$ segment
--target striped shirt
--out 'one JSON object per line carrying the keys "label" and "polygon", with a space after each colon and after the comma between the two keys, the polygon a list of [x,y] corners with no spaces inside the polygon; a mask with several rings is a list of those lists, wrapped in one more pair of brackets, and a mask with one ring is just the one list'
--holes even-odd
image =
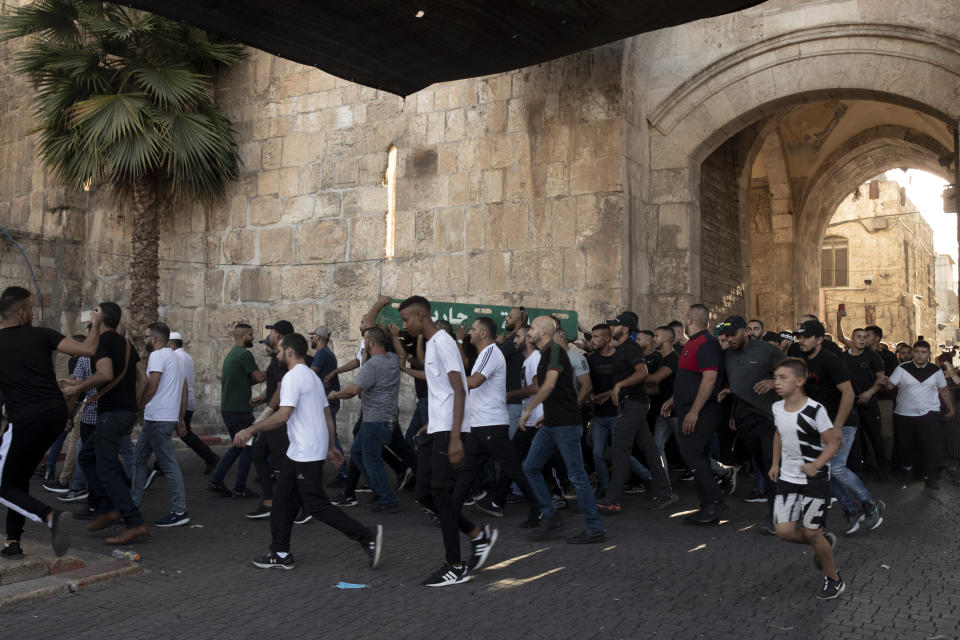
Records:
{"label": "striped shirt", "polygon": [[490,344],[479,353],[470,375],[482,374],[485,379],[483,383],[469,392],[470,418],[470,427],[505,425],[509,424],[509,416],[506,400],[506,359],[497,344]]}
{"label": "striped shirt", "polygon": [[[801,470],[802,465],[816,460],[823,451],[822,433],[832,428],[833,424],[824,406],[808,397],[805,405],[798,411],[786,411],[784,399],[774,403],[772,408],[776,427],[780,437],[781,445],[780,479],[794,484],[807,485],[807,475]],[[821,469],[820,474],[827,476],[827,466]]]}
{"label": "striped shirt", "polygon": [[[79,357],[72,373],[72,377],[81,381],[85,380],[92,376],[91,361],[89,357]],[[85,406],[81,415],[81,422],[88,424],[96,424],[97,420],[97,401],[94,401]],[[91,388],[86,391],[83,397],[84,402],[93,397],[97,392],[97,388]]]}

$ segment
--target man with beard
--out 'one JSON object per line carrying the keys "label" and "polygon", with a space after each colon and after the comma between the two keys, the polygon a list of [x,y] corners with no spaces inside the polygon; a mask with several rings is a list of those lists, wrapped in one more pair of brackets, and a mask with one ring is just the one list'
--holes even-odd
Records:
{"label": "man with beard", "polygon": [[78,342],[50,329],[32,326],[33,316],[32,294],[24,288],[15,286],[6,288],[0,297],[0,391],[3,395],[9,423],[0,440],[0,504],[7,507],[6,526],[6,540],[0,557],[12,559],[23,556],[20,542],[26,518],[45,524],[51,530],[53,548],[56,556],[62,556],[69,547],[72,513],[56,511],[29,495],[30,477],[45,453],[63,431],[67,420],[67,406],[57,382],[52,357],[55,351],[74,356],[94,356],[100,339],[101,316],[98,308],[91,315],[91,328],[85,341]]}
{"label": "man with beard", "polygon": [[516,337],[519,330],[527,328],[528,324],[528,316],[524,307],[514,307],[510,311],[505,322],[505,328],[510,333],[497,335],[497,341],[506,361],[506,389],[508,393],[507,406],[509,417],[509,435],[512,440],[519,427],[519,417],[523,410],[522,397],[516,394],[510,394],[525,386],[522,381],[523,377],[524,349],[522,345],[518,349]]}
{"label": "man with beard", "polygon": [[331,504],[323,489],[323,465],[328,456],[335,465],[343,462],[343,455],[335,449],[333,435],[328,426],[332,420],[322,382],[306,364],[307,342],[303,336],[293,333],[282,338],[278,360],[287,370],[280,389],[279,408],[273,415],[235,433],[234,446],[241,449],[254,434],[287,426],[290,446],[284,453],[274,493],[275,501],[271,514],[272,542],[269,553],[253,558],[253,564],[259,568],[293,569],[295,565],[290,549],[290,539],[295,517],[302,508],[318,520],[324,522],[358,543],[367,555],[371,569],[380,564],[383,532],[381,524],[371,529],[354,520]]}
{"label": "man with beard", "polygon": [[[223,363],[221,376],[221,415],[232,439],[241,430],[253,424],[254,420],[251,404],[251,387],[265,381],[266,377],[265,373],[259,370],[250,350],[254,343],[252,326],[239,322],[233,329],[234,345],[225,358]],[[239,447],[235,446],[227,450],[220,462],[208,487],[209,491],[228,497],[235,495],[242,497],[258,497],[246,487],[246,482],[251,462],[249,447],[243,446]],[[224,481],[227,471],[239,460],[234,492],[227,488]]]}

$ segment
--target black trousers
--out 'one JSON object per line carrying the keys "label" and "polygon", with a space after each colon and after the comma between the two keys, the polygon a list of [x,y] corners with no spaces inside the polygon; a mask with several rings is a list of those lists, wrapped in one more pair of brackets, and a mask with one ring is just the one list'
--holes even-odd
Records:
{"label": "black trousers", "polygon": [[417,470],[416,499],[420,504],[436,513],[440,523],[446,561],[453,565],[458,565],[461,561],[461,554],[459,532],[469,535],[475,528],[474,523],[466,517],[455,503],[454,494],[458,473],[450,464],[448,454],[450,432],[439,432],[419,438],[417,456],[418,463]]}
{"label": "black trousers", "polygon": [[653,435],[647,424],[647,414],[649,406],[648,401],[625,398],[618,409],[618,418],[614,429],[612,450],[613,460],[612,478],[606,497],[615,502],[619,500],[630,473],[629,462],[635,443],[642,452],[651,475],[651,491],[653,496],[662,497],[670,495],[670,488]]}
{"label": "black trousers", "polygon": [[251,447],[251,461],[258,475],[259,484],[261,488],[263,500],[272,500],[274,487],[273,473],[273,467],[279,468],[286,457],[286,452],[289,446],[286,423],[279,428],[267,431],[259,434]]}
{"label": "black trousers", "polygon": [[[522,471],[522,464],[526,457],[537,430],[532,427],[525,429],[518,429],[515,434],[511,442]],[[513,481],[504,474],[500,474],[495,487],[494,495],[494,499],[498,506],[503,506]]]}
{"label": "black trousers", "polygon": [[769,513],[772,517],[773,507],[776,491],[776,484],[769,479],[768,473],[772,463],[772,452],[776,428],[771,418],[757,414],[748,414],[735,419],[739,438],[753,459],[760,462],[764,479],[764,492],[767,498]]}
{"label": "black trousers", "polygon": [[42,523],[52,510],[49,506],[31,496],[29,490],[31,476],[49,448],[65,430],[67,418],[66,405],[48,409],[27,418],[10,423],[0,439],[0,505],[7,507],[6,524],[6,539],[20,541],[23,532],[26,518]]}
{"label": "black trousers", "polygon": [[212,464],[217,461],[217,457],[203,440],[192,431],[191,426],[193,411],[187,410],[185,413],[184,420],[186,428],[186,434],[180,438],[184,443],[208,464]]}
{"label": "black trousers", "polygon": [[[881,414],[878,403],[874,401],[873,405],[854,405],[858,413],[860,427],[857,431],[855,450],[859,452],[860,459],[867,460],[867,450],[868,442],[873,456],[873,467],[879,474],[885,474],[889,469],[889,463],[886,455],[882,432]],[[849,458],[847,468],[851,467]]]}
{"label": "black trousers", "polygon": [[908,465],[916,463],[925,479],[929,481],[936,481],[939,476],[938,468],[940,437],[940,411],[933,411],[921,416],[905,416],[894,413],[894,428],[898,450],[897,455],[901,465]]}
{"label": "black trousers", "polygon": [[536,517],[539,510],[537,500],[522,468],[514,447],[509,437],[509,425],[496,426],[472,427],[471,431],[462,435],[464,446],[464,460],[455,485],[454,494],[454,502],[458,509],[462,507],[475,479],[482,474],[488,462],[493,461],[499,465],[501,477],[505,477],[507,481],[504,485],[499,484],[493,498],[494,502],[502,508],[505,504],[510,482],[516,482],[530,506],[530,515]]}
{"label": "black trousers", "polygon": [[722,493],[715,479],[710,466],[710,450],[712,439],[723,416],[723,411],[719,404],[708,401],[701,411],[694,429],[689,435],[682,432],[682,424],[690,407],[676,407],[678,429],[677,440],[681,455],[687,465],[693,472],[698,495],[702,509],[714,503],[722,502]]}
{"label": "black trousers", "polygon": [[339,508],[331,504],[323,489],[323,460],[308,462],[296,462],[284,457],[281,464],[274,492],[274,501],[271,511],[271,525],[272,543],[270,548],[274,552],[289,552],[291,534],[294,521],[301,508],[318,520],[325,523],[344,534],[345,536],[362,544],[368,542],[373,535],[367,527],[352,518]]}

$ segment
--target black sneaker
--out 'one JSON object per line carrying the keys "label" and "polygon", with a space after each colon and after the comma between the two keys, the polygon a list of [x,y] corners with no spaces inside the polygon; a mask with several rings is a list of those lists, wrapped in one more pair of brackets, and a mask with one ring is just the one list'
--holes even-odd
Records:
{"label": "black sneaker", "polygon": [[221,459],[220,455],[214,454],[214,459],[205,463],[203,475],[208,475],[215,470],[219,463]]}
{"label": "black sneaker", "polygon": [[258,494],[246,487],[241,488],[233,490],[233,495],[237,497],[244,498],[260,498],[259,494]]}
{"label": "black sneaker", "polygon": [[719,476],[719,484],[722,492],[726,495],[732,495],[735,491],[736,487],[737,475],[740,467],[737,464],[731,467],[728,467],[725,473]]}
{"label": "black sneaker", "polygon": [[707,525],[719,523],[720,519],[726,512],[729,508],[722,502],[710,504],[710,505],[686,517],[685,521],[691,524],[700,525]]}
{"label": "black sneaker", "polygon": [[61,484],[57,478],[53,480],[48,480],[43,482],[42,485],[43,488],[48,491],[59,494],[63,494],[69,492],[70,490],[69,486]]}
{"label": "black sneaker", "polygon": [[476,507],[483,512],[493,517],[500,518],[504,518],[504,511],[502,507],[495,504],[491,497],[486,497],[481,500],[474,502]]}
{"label": "black sneaker", "polygon": [[860,529],[860,523],[864,520],[864,516],[858,508],[857,510],[845,512],[846,524],[844,531],[844,535],[852,535]]}
{"label": "black sneaker", "polygon": [[3,549],[0,552],[0,557],[10,560],[19,559],[25,557],[20,544],[17,540],[12,542],[4,543]]}
{"label": "black sneaker", "polygon": [[341,494],[331,499],[330,502],[332,505],[340,507],[348,507],[355,506],[359,503],[355,495],[349,496],[345,494]]}
{"label": "black sneaker", "polygon": [[528,515],[528,517],[520,526],[525,529],[534,529],[540,527],[541,518],[542,514],[540,513],[539,509],[533,509]]}
{"label": "black sneaker", "polygon": [[506,499],[506,503],[509,504],[520,503],[528,501],[522,494],[510,493]]}
{"label": "black sneaker", "polygon": [[294,520],[294,524],[304,524],[309,522],[313,517],[312,515],[307,512],[304,508],[301,508],[297,516]]}
{"label": "black sneaker", "polygon": [[233,493],[226,485],[221,482],[210,482],[207,486],[207,490],[225,497],[232,497]]}
{"label": "black sneaker", "polygon": [[190,517],[186,512],[182,513],[171,512],[171,513],[154,523],[155,526],[168,528],[186,525],[190,522]]}
{"label": "black sneaker", "polygon": [[551,518],[545,521],[541,521],[540,528],[529,536],[530,541],[543,541],[555,539],[560,537],[563,529],[563,522],[559,512],[555,512]]}
{"label": "black sneaker", "polygon": [[604,542],[606,539],[605,530],[587,530],[585,529],[576,535],[571,537],[566,538],[566,542],[570,544],[587,544]]}
{"label": "black sneaker", "polygon": [[383,503],[377,502],[368,508],[371,512],[378,513],[398,513],[399,508],[397,503]]}
{"label": "black sneaker", "polygon": [[[838,543],[838,539],[835,533],[829,532],[824,532],[823,535],[830,545],[832,554],[836,548]],[[819,570],[822,566],[819,557],[814,553],[813,561],[815,565]]]}
{"label": "black sneaker", "polygon": [[269,518],[271,514],[271,507],[260,504],[255,510],[246,514],[247,519],[262,519]]}
{"label": "black sneaker", "polygon": [[762,503],[767,502],[767,497],[765,493],[761,491],[754,489],[747,497],[743,498],[743,502],[750,503]]}
{"label": "black sneaker", "polygon": [[58,558],[66,554],[70,544],[70,531],[74,514],[68,511],[54,511],[52,515],[51,542],[54,553]]}
{"label": "black sneaker", "polygon": [[275,553],[271,551],[267,554],[253,557],[253,565],[259,568],[269,569],[278,568],[288,570],[295,568],[295,564],[292,554],[288,554],[282,558]]}
{"label": "black sneaker", "polygon": [[471,540],[471,544],[473,553],[471,558],[468,562],[471,571],[479,571],[485,564],[489,554],[498,538],[498,529],[490,529],[489,525],[484,525],[481,531],[481,537],[477,540]]}
{"label": "black sneaker", "polygon": [[678,478],[682,481],[693,481],[694,479],[694,475],[692,471],[688,470],[687,470]]}
{"label": "black sneaker", "polygon": [[328,488],[343,488],[346,483],[346,478],[343,476],[338,474],[325,486]]}
{"label": "black sneaker", "polygon": [[481,489],[481,490],[465,499],[463,506],[470,506],[475,504],[479,500],[485,498],[487,494],[485,490]]}
{"label": "black sneaker", "polygon": [[840,595],[845,590],[845,585],[838,571],[837,575],[840,579],[835,581],[826,576],[824,578],[824,584],[818,592],[815,598],[823,600],[833,599]]}
{"label": "black sneaker", "polygon": [[760,531],[765,532],[771,535],[776,535],[775,527],[771,516],[769,516],[764,519],[760,525]]}
{"label": "black sneaker", "polygon": [[626,485],[623,490],[623,493],[628,494],[643,494],[647,492],[648,488],[646,484],[642,483],[635,485]]}
{"label": "black sneaker", "polygon": [[383,534],[383,526],[378,524],[370,533],[372,538],[366,543],[361,543],[369,558],[369,566],[372,568],[377,568],[381,561]]}
{"label": "black sneaker", "polygon": [[658,511],[664,510],[679,501],[679,496],[675,493],[671,493],[666,496],[656,496],[652,498],[652,503],[651,510]]}
{"label": "black sneaker", "polygon": [[877,504],[881,501],[877,503],[870,503],[863,506],[863,526],[868,530],[874,530],[880,526],[883,522],[883,510],[885,510],[885,504],[883,509]]}
{"label": "black sneaker", "polygon": [[87,520],[91,520],[95,519],[99,516],[97,509],[87,506],[72,513],[74,518],[74,519]]}
{"label": "black sneaker", "polygon": [[440,568],[423,581],[423,586],[434,587],[440,587],[453,585],[463,583],[469,581],[472,577],[466,564],[463,564],[458,568],[445,561]]}
{"label": "black sneaker", "polygon": [[89,491],[86,489],[79,489],[77,490],[71,490],[57,497],[57,500],[66,503],[81,502],[89,498]]}

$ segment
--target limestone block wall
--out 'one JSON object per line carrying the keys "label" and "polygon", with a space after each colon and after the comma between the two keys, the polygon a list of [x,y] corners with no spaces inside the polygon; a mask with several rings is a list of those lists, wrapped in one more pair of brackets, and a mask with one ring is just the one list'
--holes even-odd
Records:
{"label": "limestone block wall", "polygon": [[[600,321],[621,308],[622,136],[621,46],[610,46],[512,73],[433,86],[403,100],[257,51],[218,82],[217,98],[237,128],[244,167],[241,179],[229,188],[226,200],[211,207],[186,206],[175,210],[163,240],[161,298],[164,320],[185,333],[203,381],[201,419],[215,420],[219,397],[219,365],[230,345],[229,330],[238,320],[250,323],[258,330],[283,317],[305,332],[322,323],[333,328],[333,347],[341,362],[354,357],[360,317],[380,293],[400,298],[417,293],[432,299],[577,309],[586,323]],[[397,148],[393,258],[385,257],[388,198],[388,151]]]}

